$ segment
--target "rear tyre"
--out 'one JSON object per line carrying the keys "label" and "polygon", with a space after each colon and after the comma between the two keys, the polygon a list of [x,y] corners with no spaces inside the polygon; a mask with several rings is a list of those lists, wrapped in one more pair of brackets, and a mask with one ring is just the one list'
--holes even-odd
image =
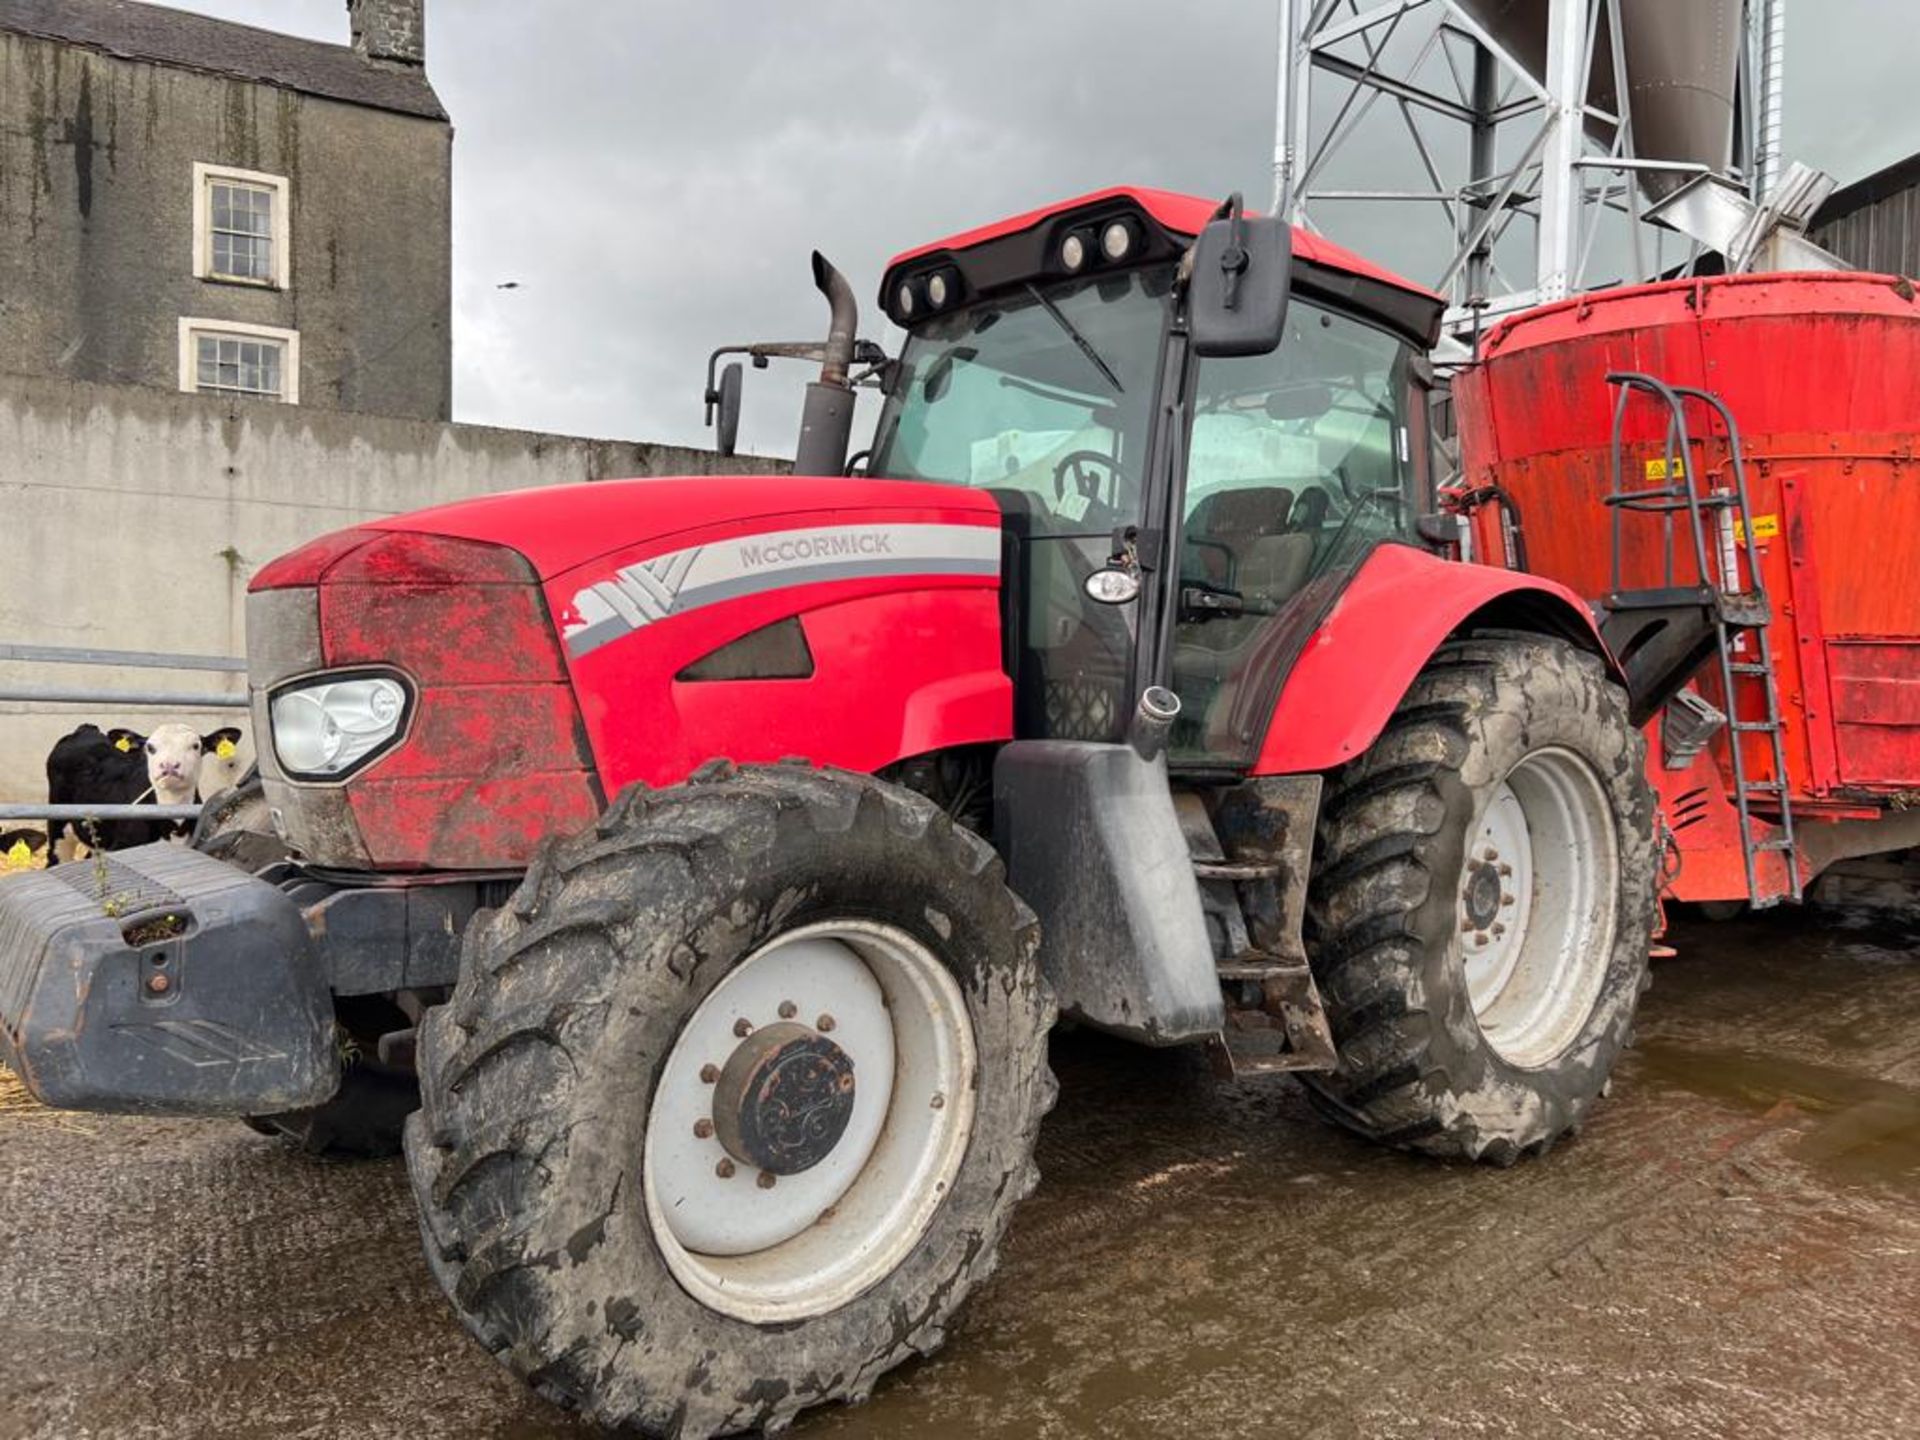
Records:
{"label": "rear tyre", "polygon": [[1576,1129],[1602,1092],[1646,984],[1658,870],[1643,740],[1628,720],[1625,698],[1597,658],[1557,639],[1505,634],[1449,644],[1423,670],[1374,746],[1330,780],[1309,896],[1310,956],[1340,1054],[1337,1071],[1304,1078],[1322,1110],[1371,1139],[1443,1157],[1510,1163]]}
{"label": "rear tyre", "polygon": [[1011,1211],[1036,1183],[1033,1141],[1055,1092],[1044,1054],[1054,1006],[1034,961],[1038,924],[1008,889],[994,851],[921,797],[868,777],[790,765],[742,769],[716,763],[673,790],[629,789],[591,830],[543,850],[512,902],[469,927],[454,998],[425,1018],[419,1052],[424,1108],[408,1125],[407,1152],[430,1262],[468,1328],[537,1389],[608,1424],[691,1438],[786,1425],[805,1405],[864,1397],[885,1370],[936,1347],[964,1296],[992,1271]]}

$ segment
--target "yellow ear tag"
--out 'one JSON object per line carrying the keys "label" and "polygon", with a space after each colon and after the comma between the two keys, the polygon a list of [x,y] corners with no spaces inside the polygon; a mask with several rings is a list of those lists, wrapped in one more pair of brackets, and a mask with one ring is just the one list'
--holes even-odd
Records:
{"label": "yellow ear tag", "polygon": [[231,758],[236,752],[236,746],[231,739],[223,738],[216,743],[215,753],[218,758],[224,759]]}
{"label": "yellow ear tag", "polygon": [[6,860],[9,867],[14,868],[23,868],[29,866],[32,861],[32,851],[24,840],[18,840],[6,853]]}
{"label": "yellow ear tag", "polygon": [[133,747],[132,742],[127,736],[122,736],[115,741],[115,748],[122,752],[130,752]]}

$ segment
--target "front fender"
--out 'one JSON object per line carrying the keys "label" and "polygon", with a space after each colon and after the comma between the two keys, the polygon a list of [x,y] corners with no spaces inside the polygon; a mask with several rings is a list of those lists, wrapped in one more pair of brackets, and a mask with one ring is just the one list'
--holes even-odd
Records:
{"label": "front fender", "polygon": [[1447,637],[1466,627],[1502,628],[1555,635],[1603,657],[1615,679],[1623,678],[1577,593],[1549,580],[1493,567],[1447,561],[1408,545],[1379,546],[1359,567],[1293,665],[1272,716],[1251,774],[1323,772],[1352,759],[1370,747],[1421,669]]}

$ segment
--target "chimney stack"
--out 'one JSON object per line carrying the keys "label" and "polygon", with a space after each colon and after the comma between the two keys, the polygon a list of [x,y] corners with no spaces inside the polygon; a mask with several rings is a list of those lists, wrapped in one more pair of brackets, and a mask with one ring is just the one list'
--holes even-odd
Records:
{"label": "chimney stack", "polygon": [[353,49],[366,60],[413,66],[424,65],[424,0],[347,0]]}

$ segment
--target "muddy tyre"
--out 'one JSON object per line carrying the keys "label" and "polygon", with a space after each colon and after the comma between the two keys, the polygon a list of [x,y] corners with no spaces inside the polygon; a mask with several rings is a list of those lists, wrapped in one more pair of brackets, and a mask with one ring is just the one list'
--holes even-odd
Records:
{"label": "muddy tyre", "polygon": [[424,1108],[408,1125],[407,1154],[430,1263],[469,1330],[545,1395],[646,1434],[698,1437],[786,1425],[804,1406],[863,1398],[884,1371],[939,1346],[954,1310],[992,1270],[1012,1209],[1036,1184],[1033,1142],[1055,1092],[1044,1051],[1054,1006],[1034,961],[1038,924],[1008,889],[993,850],[921,797],[867,777],[794,765],[736,769],[717,763],[668,791],[627,790],[590,830],[542,850],[513,901],[469,927],[453,1000],[427,1015],[419,1050]]}
{"label": "muddy tyre", "polygon": [[1453,643],[1434,655],[1373,747],[1329,780],[1309,901],[1309,953],[1340,1055],[1336,1071],[1306,1080],[1321,1110],[1370,1139],[1439,1156],[1505,1163],[1544,1150],[1579,1125],[1604,1088],[1646,982],[1657,878],[1652,796],[1644,775],[1644,741],[1628,720],[1624,695],[1595,657],[1557,639],[1500,634]]}

